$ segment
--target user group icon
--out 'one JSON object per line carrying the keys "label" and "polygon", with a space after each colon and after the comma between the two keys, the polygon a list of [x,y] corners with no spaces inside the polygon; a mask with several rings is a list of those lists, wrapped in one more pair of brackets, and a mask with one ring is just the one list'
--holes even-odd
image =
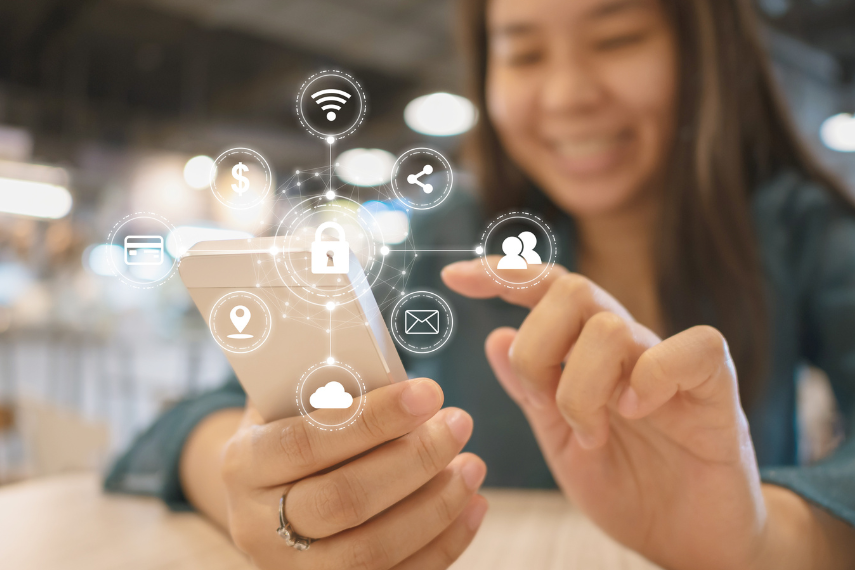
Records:
{"label": "user group icon", "polygon": [[496,282],[508,288],[523,289],[536,285],[548,276],[556,262],[558,253],[557,241],[549,225],[539,216],[527,212],[513,211],[501,215],[490,222],[482,235],[479,248],[482,265],[489,276]]}

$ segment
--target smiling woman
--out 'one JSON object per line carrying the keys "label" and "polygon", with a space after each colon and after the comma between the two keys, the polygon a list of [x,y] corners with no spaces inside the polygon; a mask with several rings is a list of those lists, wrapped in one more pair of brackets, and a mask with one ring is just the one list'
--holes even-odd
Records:
{"label": "smiling woman", "polygon": [[795,461],[793,375],[805,359],[827,371],[845,410],[855,409],[855,329],[855,209],[844,191],[804,152],[777,98],[749,0],[463,0],[473,99],[484,117],[475,130],[471,150],[488,213],[536,206],[569,225],[564,262],[573,273],[554,272],[545,286],[517,293],[495,285],[476,265],[461,263],[445,268],[442,278],[451,289],[474,298],[498,297],[531,310],[519,329],[498,328],[487,338],[486,354],[499,381],[525,414],[560,488],[612,536],[668,568],[846,568],[855,563],[852,522],[855,451],[851,443],[823,467],[780,468]]}
{"label": "smiling woman", "polygon": [[[741,373],[740,394],[749,407],[762,390],[768,324],[759,253],[756,247],[749,202],[756,189],[784,169],[794,169],[823,184],[837,198],[848,204],[845,194],[803,150],[777,97],[750,4],[744,1],[674,0],[530,0],[465,0],[463,13],[470,55],[473,98],[491,119],[477,124],[471,148],[481,186],[492,190],[483,197],[489,210],[496,212],[523,205],[536,187],[563,210],[574,213],[580,240],[580,264],[597,255],[597,244],[613,232],[607,226],[627,213],[644,227],[656,219],[657,231],[635,236],[650,263],[638,262],[638,255],[627,262],[647,277],[613,284],[595,273],[585,272],[614,292],[631,288],[621,300],[638,305],[634,314],[660,333],[675,332],[699,322],[712,322],[725,334]],[[588,226],[596,235],[582,227],[590,220],[606,220]]]}

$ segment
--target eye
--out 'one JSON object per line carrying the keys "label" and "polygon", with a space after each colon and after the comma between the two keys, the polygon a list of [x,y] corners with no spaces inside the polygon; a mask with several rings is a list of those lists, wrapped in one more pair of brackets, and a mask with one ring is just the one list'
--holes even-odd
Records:
{"label": "eye", "polygon": [[519,67],[536,64],[542,59],[542,54],[538,51],[531,50],[529,51],[522,51],[509,54],[506,61],[510,66],[519,66]]}
{"label": "eye", "polygon": [[596,49],[603,51],[611,51],[638,44],[644,41],[648,35],[646,32],[638,32],[632,33],[618,35],[595,42]]}

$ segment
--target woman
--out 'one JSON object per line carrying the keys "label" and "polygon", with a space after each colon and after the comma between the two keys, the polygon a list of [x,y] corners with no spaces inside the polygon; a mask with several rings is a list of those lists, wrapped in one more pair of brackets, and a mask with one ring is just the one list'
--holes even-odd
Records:
{"label": "woman", "polygon": [[[845,196],[801,150],[774,95],[748,0],[467,0],[465,4],[476,91],[483,118],[474,141],[486,211],[459,193],[456,206],[443,211],[442,234],[426,223],[413,234],[437,244],[475,243],[483,221],[477,217],[517,206],[551,212],[567,255],[545,284],[524,291],[505,289],[486,277],[478,261],[456,263],[441,271],[446,286],[468,297],[499,299],[455,303],[464,328],[442,357],[410,363],[410,369],[439,378],[447,400],[469,411],[440,410],[443,395],[432,381],[422,379],[372,392],[373,412],[353,431],[333,439],[291,419],[262,426],[253,410],[211,411],[243,404],[239,391],[227,389],[186,404],[150,432],[112,476],[113,487],[121,487],[148,447],[168,458],[156,487],[163,497],[189,501],[223,525],[262,568],[444,568],[464,550],[486,509],[476,490],[485,476],[482,460],[459,452],[465,442],[490,465],[490,483],[548,485],[550,472],[566,495],[617,540],[667,568],[852,568],[855,556],[855,447],[849,442],[822,465],[798,469],[795,465],[794,370],[805,359],[827,371],[846,415],[855,401],[855,212]],[[319,539],[307,553],[290,549],[270,531],[283,491],[288,490],[287,517],[297,533]],[[477,348],[485,337],[488,362],[523,417],[495,392]],[[440,267],[428,260],[419,263],[414,282],[435,286]],[[547,464],[537,454],[523,419],[527,420]],[[218,454],[225,448],[224,477],[219,476]],[[169,426],[174,437],[157,438]]]}

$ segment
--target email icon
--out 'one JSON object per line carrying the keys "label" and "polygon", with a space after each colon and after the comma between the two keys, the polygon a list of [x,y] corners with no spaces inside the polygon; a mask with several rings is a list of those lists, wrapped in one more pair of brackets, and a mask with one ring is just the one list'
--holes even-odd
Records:
{"label": "email icon", "polygon": [[405,310],[405,334],[420,335],[439,335],[439,310]]}

